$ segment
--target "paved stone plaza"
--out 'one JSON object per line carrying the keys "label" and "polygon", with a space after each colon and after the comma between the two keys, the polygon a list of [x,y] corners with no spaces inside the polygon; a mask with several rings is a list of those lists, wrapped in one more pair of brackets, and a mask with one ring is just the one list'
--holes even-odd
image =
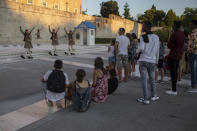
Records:
{"label": "paved stone plaza", "polygon": [[[17,47],[0,49],[1,50],[0,71],[0,131],[10,131],[14,130],[29,131],[84,131],[82,130],[91,131],[168,131],[197,131],[197,93],[189,93],[185,92],[189,86],[190,80],[189,76],[184,76],[184,79],[178,83],[178,96],[171,96],[164,94],[165,90],[171,87],[171,84],[168,76],[165,78],[166,82],[161,84],[157,84],[157,89],[160,100],[155,102],[151,102],[151,104],[147,106],[137,102],[136,99],[142,95],[141,85],[139,77],[139,72],[137,71],[135,76],[127,83],[121,83],[117,91],[113,95],[109,96],[106,102],[102,104],[98,104],[92,103],[91,108],[85,113],[79,113],[74,111],[70,108],[59,110],[55,108],[49,110],[44,101],[44,95],[42,91],[42,84],[40,83],[40,79],[45,72],[53,67],[53,61],[56,59],[62,59],[64,63],[64,71],[67,72],[70,81],[74,80],[76,69],[81,68],[85,69],[87,74],[87,79],[92,80],[92,74],[94,59],[98,56],[102,56],[107,65],[107,49],[105,45],[103,46],[88,47],[84,46],[77,47],[77,56],[67,56],[63,55],[63,47],[58,48],[60,56],[56,57],[52,57],[48,56],[47,51],[50,47],[37,47],[33,50],[35,53],[35,59],[31,60],[21,60],[18,56],[23,50],[16,51]],[[9,60],[5,58],[9,56]]]}

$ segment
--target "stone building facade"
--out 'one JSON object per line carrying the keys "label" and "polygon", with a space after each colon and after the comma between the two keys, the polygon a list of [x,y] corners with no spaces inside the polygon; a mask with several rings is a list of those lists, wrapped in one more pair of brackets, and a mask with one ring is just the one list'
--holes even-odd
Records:
{"label": "stone building facade", "polygon": [[[67,37],[65,37],[65,33],[63,29],[65,26],[69,30],[74,30],[74,28],[78,26],[82,21],[90,21],[96,25],[96,38],[113,38],[117,36],[118,29],[123,26],[126,30],[126,32],[134,32],[140,35],[141,31],[141,24],[125,19],[118,16],[112,15],[111,14],[109,18],[97,17],[85,15],[79,12],[75,12],[74,9],[77,8],[81,10],[82,0],[76,0],[71,3],[69,7],[69,11],[63,10],[63,4],[59,4],[61,9],[55,9],[51,6],[58,0],[46,0],[44,1],[51,1],[47,3],[48,8],[43,8],[39,2],[43,0],[34,0],[34,4],[28,4],[22,2],[27,2],[27,0],[0,0],[0,39],[0,44],[22,44],[23,37],[19,30],[19,26],[22,26],[23,29],[30,29],[33,27],[37,27],[32,34],[32,39],[35,40],[36,29],[41,29],[41,42],[48,44],[50,43],[50,34],[48,30],[48,24],[52,28],[56,28],[61,27],[60,31],[58,32],[60,43],[67,43]],[[78,1],[80,1],[78,5],[72,7],[71,5]],[[65,3],[66,1],[71,2],[73,0],[59,0],[60,1]],[[76,43],[80,42],[76,40]]]}
{"label": "stone building facade", "polygon": [[82,13],[82,0],[9,0],[7,1],[13,2],[29,5],[42,7],[45,8],[55,9],[59,10],[64,11],[75,13]]}

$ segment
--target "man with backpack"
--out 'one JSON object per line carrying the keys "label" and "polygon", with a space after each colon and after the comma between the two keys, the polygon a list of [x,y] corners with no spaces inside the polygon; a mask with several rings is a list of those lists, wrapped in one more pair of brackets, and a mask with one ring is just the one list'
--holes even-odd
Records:
{"label": "man with backpack", "polygon": [[41,81],[44,83],[46,83],[46,97],[48,105],[49,106],[53,106],[55,101],[58,108],[62,107],[63,109],[63,105],[62,103],[64,102],[65,94],[66,87],[70,84],[69,83],[68,77],[66,73],[62,71],[63,66],[63,62],[60,60],[56,60],[54,64],[54,70],[51,70],[47,72],[44,76]]}

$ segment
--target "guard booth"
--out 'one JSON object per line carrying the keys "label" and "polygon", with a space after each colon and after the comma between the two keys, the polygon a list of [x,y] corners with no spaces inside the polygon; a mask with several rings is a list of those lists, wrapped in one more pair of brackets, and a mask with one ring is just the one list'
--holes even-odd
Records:
{"label": "guard booth", "polygon": [[80,45],[95,45],[95,36],[96,26],[91,22],[87,21],[83,21],[82,23],[77,26],[77,29],[80,35],[79,34],[80,38],[79,36]]}

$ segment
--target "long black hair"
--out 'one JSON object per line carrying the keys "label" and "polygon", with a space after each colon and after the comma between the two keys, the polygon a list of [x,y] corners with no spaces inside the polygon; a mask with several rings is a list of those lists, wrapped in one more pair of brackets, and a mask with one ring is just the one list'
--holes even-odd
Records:
{"label": "long black hair", "polygon": [[82,69],[78,69],[76,73],[76,77],[77,77],[76,81],[80,83],[81,83],[86,75],[86,72]]}
{"label": "long black hair", "polygon": [[146,29],[142,30],[146,33],[143,35],[142,34],[143,40],[145,43],[149,43],[149,39],[148,36],[149,34],[153,34],[151,31],[152,24],[148,21],[145,21],[143,25],[144,26],[146,26],[144,28]]}
{"label": "long black hair", "polygon": [[104,67],[104,63],[102,58],[101,57],[97,57],[95,60],[94,65],[96,69],[101,69],[105,75],[107,73]]}

